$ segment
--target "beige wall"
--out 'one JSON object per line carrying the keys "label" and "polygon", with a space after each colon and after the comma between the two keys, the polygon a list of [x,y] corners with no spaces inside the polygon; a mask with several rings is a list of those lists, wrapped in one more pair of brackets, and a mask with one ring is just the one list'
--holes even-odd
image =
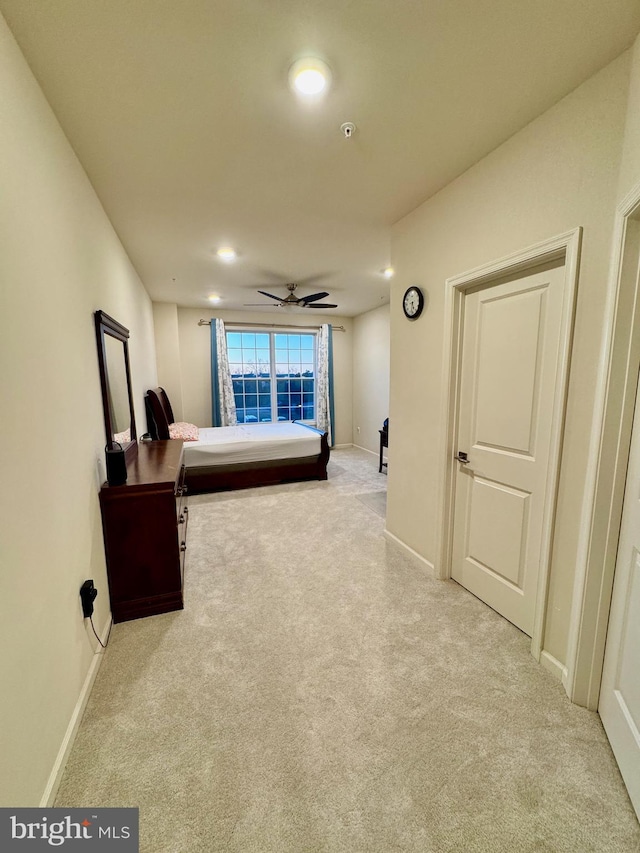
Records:
{"label": "beige wall", "polygon": [[379,431],[385,418],[389,417],[390,323],[390,308],[388,304],[354,318],[353,327],[353,443],[365,449],[378,453],[379,447]]}
{"label": "beige wall", "polygon": [[80,611],[79,588],[84,579],[93,578],[99,591],[94,621],[99,632],[105,627],[109,610],[95,464],[105,445],[93,313],[99,307],[129,327],[137,420],[144,425],[142,389],[156,381],[151,305],[89,182],[0,16],[0,324],[2,471],[3,482],[0,517],[0,629],[2,636],[0,707],[0,806],[39,804],[98,645]]}
{"label": "beige wall", "polygon": [[640,35],[636,40],[632,53],[628,104],[627,108],[624,143],[618,188],[618,200],[621,201],[640,181]]}
{"label": "beige wall", "polygon": [[[216,316],[228,322],[258,323],[273,322],[269,314],[255,312],[231,311],[216,311],[177,307],[178,343],[180,356],[182,396],[184,407],[184,419],[199,426],[211,426],[210,341],[210,327],[198,325],[198,320]],[[293,324],[298,322],[302,325],[329,323],[345,326],[346,332],[335,331],[333,335],[334,346],[335,444],[352,444],[352,322],[350,318],[314,314],[312,319],[294,314],[281,322]],[[156,328],[156,345],[159,352],[175,348],[176,344],[168,327]],[[159,369],[159,383],[164,386],[164,375]]]}
{"label": "beige wall", "polygon": [[[176,305],[172,303],[153,303],[153,312],[157,359],[158,384],[167,392],[176,421],[185,421],[182,393],[181,362],[178,328],[178,310]],[[158,347],[158,341],[163,345]]]}
{"label": "beige wall", "polygon": [[[562,663],[566,658],[567,636],[595,380],[599,356],[616,191],[624,133],[630,60],[625,54],[393,227],[392,258],[396,274],[392,288],[391,329],[391,419],[393,423],[393,464],[389,473],[388,530],[432,563],[436,562],[435,546],[438,493],[437,474],[442,445],[442,407],[443,298],[446,279],[581,225],[584,229],[570,384],[544,648]],[[401,296],[408,284],[418,284],[428,292],[428,307],[418,322],[408,323],[402,315]]]}

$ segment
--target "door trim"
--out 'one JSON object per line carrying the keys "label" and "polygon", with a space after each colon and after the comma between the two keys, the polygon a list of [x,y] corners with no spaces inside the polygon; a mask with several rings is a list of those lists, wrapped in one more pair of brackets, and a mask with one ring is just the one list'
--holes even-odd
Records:
{"label": "door trim", "polygon": [[611,601],[631,438],[631,431],[640,360],[640,284],[638,273],[640,250],[640,183],[631,190],[616,210],[601,352],[588,457],[579,546],[569,630],[566,689],[571,700],[592,710],[598,709],[609,611]]}
{"label": "door trim", "polygon": [[565,409],[582,229],[577,228],[498,260],[445,280],[443,387],[442,410],[445,414],[441,442],[439,481],[440,496],[439,507],[436,576],[444,580],[451,576],[455,488],[455,468],[453,460],[458,423],[459,401],[459,379],[461,363],[464,297],[467,290],[485,284],[489,286],[494,280],[507,275],[524,273],[544,263],[557,260],[564,261],[565,275],[558,368],[556,375],[549,461],[546,480],[546,497],[543,515],[542,544],[543,563],[540,568],[531,651],[536,660],[540,659],[545,618],[551,546]]}

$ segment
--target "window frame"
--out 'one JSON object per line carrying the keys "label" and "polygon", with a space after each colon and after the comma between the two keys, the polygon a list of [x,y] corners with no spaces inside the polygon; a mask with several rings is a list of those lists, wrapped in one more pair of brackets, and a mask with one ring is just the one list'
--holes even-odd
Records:
{"label": "window frame", "polygon": [[[266,329],[261,326],[253,326],[244,325],[225,326],[225,341],[228,349],[236,349],[229,346],[229,339],[227,335],[237,333],[266,334],[269,338],[269,366],[271,423],[293,423],[294,419],[279,420],[278,413],[278,380],[276,354],[276,335],[295,336],[307,335],[313,337],[313,345],[310,351],[313,358],[313,409],[314,417],[310,419],[302,417],[295,419],[297,421],[314,426],[316,425],[317,404],[317,379],[318,329],[305,327],[288,327],[280,328],[276,326]],[[304,392],[301,385],[301,411],[304,412]],[[260,394],[258,385],[257,400],[257,410],[260,410],[259,398]],[[256,381],[260,381],[260,375],[256,372]],[[243,369],[245,364],[243,360]],[[291,393],[289,389],[289,398]]]}

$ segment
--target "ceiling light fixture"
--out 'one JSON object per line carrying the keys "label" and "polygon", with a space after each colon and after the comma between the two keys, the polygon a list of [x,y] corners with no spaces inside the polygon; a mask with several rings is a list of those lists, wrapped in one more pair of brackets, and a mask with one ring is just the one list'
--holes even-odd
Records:
{"label": "ceiling light fixture", "polygon": [[227,262],[235,261],[237,255],[236,251],[230,247],[223,247],[217,250],[218,257]]}
{"label": "ceiling light fixture", "polygon": [[306,97],[320,96],[328,87],[331,80],[331,71],[325,62],[317,58],[307,57],[294,62],[289,73],[289,82],[291,87],[296,93]]}
{"label": "ceiling light fixture", "polygon": [[209,301],[215,304],[221,302],[221,297],[217,295],[213,294],[208,297]]}
{"label": "ceiling light fixture", "polygon": [[394,269],[391,267],[387,267],[382,271],[385,278],[389,279],[393,277],[394,273]]}

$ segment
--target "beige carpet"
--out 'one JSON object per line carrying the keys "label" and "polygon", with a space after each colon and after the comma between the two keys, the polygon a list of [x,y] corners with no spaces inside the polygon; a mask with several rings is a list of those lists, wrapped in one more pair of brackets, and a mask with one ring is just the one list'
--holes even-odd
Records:
{"label": "beige carpet", "polygon": [[384,518],[386,517],[386,491],[375,491],[357,495],[357,498],[376,513]]}
{"label": "beige carpet", "polygon": [[387,853],[411,851],[626,853],[640,849],[640,831],[597,715],[570,704],[560,686],[530,657],[528,638],[456,584],[432,581],[383,539],[384,520],[356,497],[381,490],[386,482],[371,455],[354,449],[334,452],[327,481],[192,498],[184,612],[116,625],[59,792],[57,806],[139,806],[144,853],[271,853]]}

